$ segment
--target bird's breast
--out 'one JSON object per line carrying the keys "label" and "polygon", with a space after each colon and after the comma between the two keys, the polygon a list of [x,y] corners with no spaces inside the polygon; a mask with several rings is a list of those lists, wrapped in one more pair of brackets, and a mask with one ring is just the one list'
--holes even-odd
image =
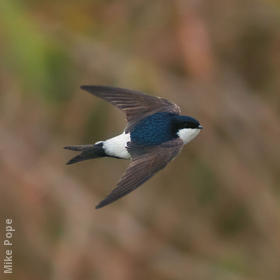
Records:
{"label": "bird's breast", "polygon": [[177,134],[179,137],[184,143],[185,144],[189,143],[191,141],[200,133],[200,129],[184,128],[182,129],[180,129]]}

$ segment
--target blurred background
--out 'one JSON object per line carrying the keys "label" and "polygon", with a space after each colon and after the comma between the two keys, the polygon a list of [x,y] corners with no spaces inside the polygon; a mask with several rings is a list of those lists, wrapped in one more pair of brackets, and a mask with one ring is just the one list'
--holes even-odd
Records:
{"label": "blurred background", "polygon": [[[147,279],[241,280],[280,279],[280,125],[280,5],[278,0],[145,1],[135,0],[106,1],[102,0],[66,1],[0,0],[0,209],[2,231],[5,218],[12,218],[16,230],[13,249],[15,258],[13,279],[40,280],[112,279],[116,280]],[[116,135],[125,127],[125,116],[114,107],[80,90],[82,84],[110,85],[140,90],[150,94],[165,97],[180,105],[183,113],[197,118],[205,128],[193,142],[186,146],[180,156],[164,170],[131,194],[111,205],[96,211],[95,206],[113,188],[129,162],[112,159],[89,160],[73,166],[64,165],[74,154],[62,148],[66,145],[93,143]]]}

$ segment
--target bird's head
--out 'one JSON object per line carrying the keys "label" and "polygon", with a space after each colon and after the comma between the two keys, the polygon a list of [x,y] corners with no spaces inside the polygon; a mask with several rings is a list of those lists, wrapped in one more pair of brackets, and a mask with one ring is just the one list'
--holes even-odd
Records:
{"label": "bird's head", "polygon": [[179,136],[182,139],[185,144],[189,142],[195,138],[199,133],[202,128],[203,130],[203,128],[199,121],[189,116],[182,116],[178,115],[180,116],[176,116],[175,115],[173,124],[174,126],[174,131],[178,137]]}

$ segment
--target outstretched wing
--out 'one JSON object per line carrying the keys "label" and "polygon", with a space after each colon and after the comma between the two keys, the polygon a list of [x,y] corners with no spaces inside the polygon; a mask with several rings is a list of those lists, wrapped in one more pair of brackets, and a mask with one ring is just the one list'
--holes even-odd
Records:
{"label": "outstretched wing", "polygon": [[178,137],[176,140],[172,140],[164,143],[158,146],[151,147],[142,147],[129,143],[128,148],[129,152],[132,156],[132,160],[123,176],[121,178],[115,189],[103,200],[95,208],[100,208],[113,202],[129,193],[134,190],[150,178],[157,172],[165,167],[180,151],[183,146],[183,142]]}
{"label": "outstretched wing", "polygon": [[120,109],[125,112],[127,118],[128,124],[126,132],[130,131],[131,127],[138,121],[144,118],[149,115],[159,112],[168,112],[176,114],[180,114],[180,108],[176,104],[169,102],[167,99],[147,95],[141,92],[127,89],[105,86],[89,86],[85,85],[80,88],[85,90],[92,94],[105,100],[114,105]]}

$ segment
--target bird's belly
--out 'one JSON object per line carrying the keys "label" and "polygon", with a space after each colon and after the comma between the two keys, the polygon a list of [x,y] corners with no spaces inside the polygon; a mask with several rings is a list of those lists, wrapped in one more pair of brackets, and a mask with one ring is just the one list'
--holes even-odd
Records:
{"label": "bird's belly", "polygon": [[130,159],[131,157],[127,150],[127,143],[130,142],[130,133],[125,133],[125,132],[115,137],[109,139],[103,142],[103,147],[106,154],[110,156],[126,159]]}

